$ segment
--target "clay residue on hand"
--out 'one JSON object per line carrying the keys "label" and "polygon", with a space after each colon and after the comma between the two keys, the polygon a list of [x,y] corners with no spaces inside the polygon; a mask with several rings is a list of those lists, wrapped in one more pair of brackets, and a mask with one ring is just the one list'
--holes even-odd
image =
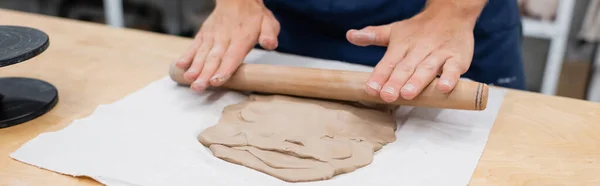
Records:
{"label": "clay residue on hand", "polygon": [[395,132],[396,124],[392,115],[382,110],[357,107],[352,105],[326,101],[276,95],[267,96],[251,95],[248,100],[238,104],[231,105],[225,108],[218,123],[202,132],[198,137],[200,142],[211,150],[215,156],[226,161],[244,166],[289,182],[301,182],[325,180],[340,174],[351,172],[359,168],[366,166],[372,162],[374,152],[380,149],[385,145],[396,140]]}

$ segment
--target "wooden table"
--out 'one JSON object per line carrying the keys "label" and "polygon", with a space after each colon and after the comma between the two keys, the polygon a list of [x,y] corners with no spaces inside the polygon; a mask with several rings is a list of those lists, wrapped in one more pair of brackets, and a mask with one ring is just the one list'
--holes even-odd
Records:
{"label": "wooden table", "polygon": [[[12,159],[8,156],[23,144],[43,132],[54,131],[64,128],[73,120],[87,116],[99,105],[114,102],[154,81],[167,75],[169,66],[188,46],[190,39],[132,30],[110,28],[103,25],[88,23],[5,10],[0,10],[0,25],[17,25],[28,26],[40,29],[48,33],[50,37],[50,47],[45,53],[27,62],[0,69],[0,76],[17,76],[38,78],[54,84],[59,90],[60,101],[51,112],[33,121],[10,128],[0,129],[0,185],[67,185],[101,185],[91,179],[70,177],[24,164]],[[473,175],[470,185],[600,185],[600,104],[566,98],[548,96],[528,92],[509,90],[491,133],[484,153]]]}

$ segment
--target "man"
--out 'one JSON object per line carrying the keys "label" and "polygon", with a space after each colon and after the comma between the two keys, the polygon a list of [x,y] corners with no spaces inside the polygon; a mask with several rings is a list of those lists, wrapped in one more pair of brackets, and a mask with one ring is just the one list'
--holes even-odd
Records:
{"label": "man", "polygon": [[413,100],[438,74],[440,79],[436,85],[440,92],[448,92],[452,90],[461,76],[480,82],[518,89],[524,89],[524,76],[520,44],[521,24],[517,1],[513,0],[310,0],[296,1],[274,0],[216,0],[216,7],[202,26],[190,47],[176,63],[179,68],[188,69],[183,76],[192,82],[191,89],[203,92],[208,86],[221,86],[243,61],[246,55],[257,43],[263,49],[314,57],[374,66],[370,79],[365,85],[365,91],[372,96],[379,96],[383,101],[391,102],[400,98]]}

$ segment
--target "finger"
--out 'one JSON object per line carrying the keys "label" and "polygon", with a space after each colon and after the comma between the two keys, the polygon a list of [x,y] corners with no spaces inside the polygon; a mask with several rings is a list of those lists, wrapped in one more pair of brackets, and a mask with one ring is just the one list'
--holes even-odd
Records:
{"label": "finger", "polygon": [[393,45],[395,46],[390,46],[386,52],[381,60],[374,68],[367,82],[365,89],[368,94],[374,96],[379,96],[382,86],[389,78],[393,70],[398,63],[404,58],[405,54],[408,49],[408,45]]}
{"label": "finger", "polygon": [[437,74],[448,57],[449,56],[438,53],[433,53],[427,57],[423,62],[418,65],[414,73],[403,87],[401,90],[401,94],[402,98],[409,100],[413,99],[419,95],[424,88],[428,86],[431,82],[437,75]]}
{"label": "finger", "polygon": [[388,46],[389,42],[391,28],[391,24],[386,25],[378,26],[371,26],[358,30],[353,29],[348,31],[346,35],[348,41],[355,45],[360,46],[368,46],[372,45],[381,46]]}
{"label": "finger", "polygon": [[225,83],[243,62],[245,56],[249,53],[253,46],[253,44],[246,41],[239,40],[235,41],[232,41],[223,57],[221,64],[213,77],[211,78],[210,83],[213,86],[220,86]]}
{"label": "finger", "polygon": [[213,38],[208,36],[203,38],[203,40],[202,44],[196,53],[196,54],[190,67],[191,68],[188,68],[184,74],[184,78],[189,81],[192,82],[196,80],[200,73],[204,65],[206,56],[209,51],[212,47],[213,43]]}
{"label": "finger", "polygon": [[270,16],[264,16],[262,21],[261,30],[259,38],[259,43],[264,49],[269,50],[273,50],[278,47],[278,42],[277,38],[279,34],[280,30],[280,26],[279,23],[274,17]]}
{"label": "finger", "polygon": [[209,85],[210,78],[214,76],[217,69],[221,65],[221,60],[229,44],[229,40],[223,39],[219,39],[219,41],[215,41],[215,43],[210,51],[207,55],[204,66],[199,76],[196,80],[192,85],[192,89],[198,92],[203,92]]}
{"label": "finger", "polygon": [[416,69],[417,65],[423,61],[425,57],[432,51],[422,45],[418,45],[413,49],[408,51],[405,58],[401,62],[397,64],[392,73],[390,77],[385,84],[382,89],[380,96],[384,101],[388,102],[392,102],[397,100],[399,96],[401,88],[405,88],[410,89],[415,87],[403,87],[407,81],[413,74]]}
{"label": "finger", "polygon": [[460,78],[461,74],[463,74],[467,69],[461,67],[459,59],[455,57],[452,57],[447,59],[443,67],[442,73],[438,82],[437,87],[441,92],[446,93],[447,93],[453,90]]}
{"label": "finger", "polygon": [[194,40],[187,50],[175,63],[176,67],[180,68],[181,69],[188,69],[192,63],[193,59],[197,52],[199,47],[201,46],[202,41],[200,37],[199,38]]}

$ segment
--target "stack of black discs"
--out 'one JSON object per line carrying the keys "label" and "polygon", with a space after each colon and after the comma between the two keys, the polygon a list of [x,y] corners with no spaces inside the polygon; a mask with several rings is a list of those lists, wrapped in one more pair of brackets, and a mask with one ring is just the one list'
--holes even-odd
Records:
{"label": "stack of black discs", "polygon": [[[51,110],[56,104],[58,100],[58,91],[54,86],[47,82],[40,80],[30,78],[18,77],[4,77],[0,79],[0,129],[20,124],[35,119]],[[0,68],[20,63],[37,56],[46,50],[49,45],[49,39],[48,35],[39,30],[32,28],[17,26],[6,26],[0,25]]]}

